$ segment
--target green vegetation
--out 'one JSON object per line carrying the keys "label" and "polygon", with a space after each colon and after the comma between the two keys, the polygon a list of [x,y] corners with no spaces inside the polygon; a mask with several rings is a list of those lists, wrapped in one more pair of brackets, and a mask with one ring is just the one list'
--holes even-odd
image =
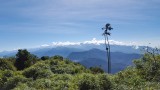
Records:
{"label": "green vegetation", "polygon": [[160,54],[153,52],[155,53],[146,52],[143,57],[137,60],[134,60],[134,66],[126,68],[125,70],[119,72],[119,73],[112,75],[106,74],[101,68],[97,67],[92,67],[89,69],[85,68],[85,67],[78,63],[76,63],[57,55],[52,57],[44,56],[40,59],[34,55],[30,54],[27,50],[19,50],[14,59],[14,57],[6,58],[1,58],[0,61],[0,90],[11,90],[9,89],[18,90],[156,90],[160,88]]}
{"label": "green vegetation", "polygon": [[154,49],[152,50],[150,51],[152,52],[148,52],[148,51],[144,54],[142,58],[133,61],[135,65],[134,67],[129,67],[123,71],[120,72],[112,76],[112,79],[115,84],[116,88],[116,89],[121,90],[121,89],[124,90],[129,90],[127,89],[136,90],[142,90],[140,89],[147,90],[159,90],[160,88],[160,55],[157,50],[157,52],[155,52],[155,49]]}
{"label": "green vegetation", "polygon": [[23,50],[19,49],[17,54],[16,55],[16,59],[15,66],[16,66],[18,70],[23,70],[23,69],[28,67],[34,64],[35,64],[38,59],[35,55],[31,54],[30,55],[30,51],[29,53],[26,49]]}
{"label": "green vegetation", "polygon": [[103,69],[102,69],[98,67],[91,67],[89,68],[93,74],[100,73],[104,73]]}

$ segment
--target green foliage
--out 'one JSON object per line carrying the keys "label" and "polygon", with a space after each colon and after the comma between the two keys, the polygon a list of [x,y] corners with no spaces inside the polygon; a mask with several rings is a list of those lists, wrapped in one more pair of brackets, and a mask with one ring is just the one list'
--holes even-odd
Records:
{"label": "green foliage", "polygon": [[142,86],[144,86],[145,80],[140,77],[137,73],[136,69],[133,68],[133,67],[129,67],[123,71],[121,71],[118,73],[112,78],[115,84],[115,89],[116,89],[120,90],[118,89],[126,90],[131,89],[136,90],[134,89],[138,90],[136,89],[141,89]]}
{"label": "green foliage", "polygon": [[22,76],[20,72],[10,71],[12,70],[6,70],[4,71],[0,70],[0,90],[8,90],[12,89],[18,85],[20,83],[25,83],[29,81],[30,81],[30,80]]}
{"label": "green foliage", "polygon": [[102,69],[99,67],[91,67],[89,68],[93,74],[102,73],[104,73],[103,69]]}
{"label": "green foliage", "polygon": [[38,58],[34,55],[30,54],[30,52],[28,52],[25,48],[24,50],[20,49],[19,49],[17,54],[16,55],[16,59],[15,66],[16,66],[18,70],[23,70],[23,69],[28,67],[36,63],[36,62]]}
{"label": "green foliage", "polygon": [[157,53],[146,52],[143,56],[143,57],[137,60],[134,60],[135,67],[130,67],[126,69],[125,70],[120,72],[113,76],[112,77],[112,81],[113,81],[115,85],[115,89],[122,90],[142,90],[140,89],[149,90],[158,90],[160,88],[159,84],[160,85],[160,55]]}
{"label": "green foliage", "polygon": [[66,59],[65,62],[67,64],[74,63],[70,60]]}
{"label": "green foliage", "polygon": [[39,90],[45,90],[51,88],[52,82],[50,79],[37,79],[36,81],[32,82],[32,85],[31,86]]}
{"label": "green foliage", "polygon": [[33,87],[29,87],[27,84],[23,83],[18,83],[18,85],[12,90],[38,90],[34,88]]}
{"label": "green foliage", "polygon": [[78,90],[108,90],[112,89],[113,86],[110,80],[109,80],[107,75],[105,74],[99,74],[95,75],[86,73],[81,73],[83,74],[79,74],[76,76],[75,77],[72,82],[72,83],[76,85],[72,85],[74,86],[72,87]]}
{"label": "green foliage", "polygon": [[114,86],[112,81],[110,79],[108,75],[104,74],[99,74],[98,77],[100,88],[100,90],[109,90],[113,89]]}
{"label": "green foliage", "polygon": [[50,77],[52,73],[50,69],[50,66],[49,65],[42,62],[39,62],[37,63],[31,67],[28,68],[23,71],[23,74],[25,77],[34,79],[34,80],[38,78],[46,78]]}
{"label": "green foliage", "polygon": [[3,58],[3,60],[9,61],[14,65],[16,61],[16,58],[14,57],[5,57],[7,58]]}
{"label": "green foliage", "polygon": [[42,55],[41,60],[47,60],[51,57],[47,56],[43,56]]}
{"label": "green foliage", "polygon": [[[74,77],[68,74],[53,74],[49,79],[45,78],[38,79],[28,84],[28,86],[29,86],[36,89],[41,90],[68,90],[69,86],[70,88],[69,84],[71,80],[71,79]],[[74,88],[73,90],[75,90]]]}
{"label": "green foliage", "polygon": [[85,72],[87,72],[86,68],[85,68],[81,65],[75,65],[75,63],[71,62],[73,63],[69,63],[68,59],[67,61],[65,60],[62,61],[57,59],[53,59],[49,61],[51,62],[50,63],[51,71],[56,74],[65,74],[63,73],[70,74],[75,74]]}
{"label": "green foliage", "polygon": [[[19,71],[14,70],[14,71],[15,72],[11,71],[14,67],[11,68],[11,70],[3,67],[5,71],[0,70],[0,89],[4,90],[8,89],[19,90],[42,90],[46,89],[51,90],[76,90],[81,89],[81,90],[85,88],[97,90],[106,90],[112,86],[111,83],[108,78],[107,75],[98,74],[96,75],[92,74],[91,71],[86,69],[85,67],[78,63],[73,62],[67,59],[68,60],[63,59],[63,57],[59,56],[55,56],[51,58],[44,60],[45,61],[39,60],[39,62],[35,55],[30,54],[27,50],[19,50],[19,51],[16,56],[16,59],[15,64],[23,67],[17,67]],[[3,62],[8,63],[9,61],[11,65],[13,66],[14,62],[10,62],[10,59],[5,58],[5,61],[3,58]],[[36,62],[32,62],[34,61],[34,58]]]}
{"label": "green foliage", "polygon": [[74,83],[77,83],[77,87],[78,85],[77,89],[82,90],[93,90],[93,89],[97,90],[99,87],[97,82],[99,81],[96,81],[96,78],[98,78],[92,75],[84,74],[81,75],[77,76],[77,77]]}
{"label": "green foliage", "polygon": [[160,55],[150,54],[152,53],[147,53],[143,56],[144,57],[138,60],[136,60],[134,61],[136,68],[137,69],[140,76],[148,81],[156,81],[160,82]]}
{"label": "green foliage", "polygon": [[61,60],[63,60],[63,57],[59,55],[56,55],[50,58]]}
{"label": "green foliage", "polygon": [[11,70],[16,71],[16,69],[11,61],[3,59],[0,59],[0,70]]}
{"label": "green foliage", "polygon": [[65,87],[69,87],[68,83],[74,78],[72,75],[68,74],[54,74],[51,79],[55,81],[59,81],[58,82],[54,82],[54,86],[56,86],[60,85],[61,81],[62,82],[64,83],[60,86],[62,87],[62,85],[65,89]]}
{"label": "green foliage", "polygon": [[26,82],[30,80],[26,78],[25,78],[22,76],[16,76],[9,78],[9,80],[4,84],[3,89],[5,90],[9,90],[14,88],[20,83],[26,83]]}
{"label": "green foliage", "polygon": [[1,90],[4,85],[6,81],[7,82],[9,80],[7,79],[14,76],[13,71],[9,70],[5,70],[5,71],[0,70],[0,85],[1,89],[0,87]]}

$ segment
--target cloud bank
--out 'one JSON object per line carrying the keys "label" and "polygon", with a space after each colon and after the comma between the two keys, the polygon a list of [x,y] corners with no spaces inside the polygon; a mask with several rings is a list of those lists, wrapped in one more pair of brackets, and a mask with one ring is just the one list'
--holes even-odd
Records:
{"label": "cloud bank", "polygon": [[[90,44],[97,45],[101,45],[105,43],[105,40],[98,40],[95,38],[91,39],[93,40],[89,40],[81,42],[72,42],[68,41],[64,42],[53,42],[50,44],[46,44],[40,46],[42,47],[52,47],[65,46],[69,46],[84,45]],[[135,48],[139,48],[137,47],[142,45],[139,44],[134,42],[131,42],[127,43],[129,42],[124,42],[112,40],[109,40],[110,44],[113,45],[118,45],[131,46],[135,46]]]}

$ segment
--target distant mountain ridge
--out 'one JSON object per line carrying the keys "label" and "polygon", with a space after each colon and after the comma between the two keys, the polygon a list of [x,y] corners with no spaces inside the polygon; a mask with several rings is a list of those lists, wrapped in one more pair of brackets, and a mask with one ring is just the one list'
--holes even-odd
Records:
{"label": "distant mountain ridge", "polygon": [[[105,45],[103,44],[95,45],[97,44],[83,44],[79,45],[70,45],[66,46],[50,47],[45,47],[35,48],[29,49],[27,50],[34,54],[38,56],[39,57],[46,55],[47,56],[60,55],[64,57],[67,57],[70,53],[74,52],[78,52],[85,51],[95,48],[102,50],[105,50]],[[111,45],[111,51],[114,52],[132,53],[136,53],[140,54],[144,52],[140,51],[146,48],[146,46],[134,46],[118,45]],[[6,51],[0,52],[0,57],[7,56],[13,56],[18,52],[15,50],[11,51]]]}
{"label": "distant mountain ridge", "polygon": [[78,51],[84,51],[82,49],[74,48],[60,47],[56,47],[58,48],[43,48],[33,52],[31,52],[39,57],[45,56],[49,56],[60,55],[64,57],[67,57],[70,53]]}
{"label": "distant mountain ridge", "polygon": [[[107,71],[107,59],[106,52],[98,49],[91,49],[91,50],[80,52],[72,52],[68,57],[69,59],[74,61],[79,62],[83,65],[89,68],[90,67],[96,66],[100,66],[102,68],[106,71]],[[135,59],[137,59],[141,57],[141,55],[139,54],[134,53],[130,54],[119,52],[111,52],[111,56],[112,68],[112,73],[115,73],[121,70],[122,70],[128,66],[134,64],[131,62]]]}
{"label": "distant mountain ridge", "polygon": [[77,52],[73,52],[69,54],[67,58],[72,59],[74,61],[81,61],[87,58],[92,57],[90,58],[94,58],[105,59],[102,57],[106,57],[106,54],[104,53],[105,52],[99,49],[93,48],[95,49],[90,49],[89,51]]}
{"label": "distant mountain ridge", "polygon": [[[105,71],[107,70],[107,66],[105,46],[104,44],[97,45],[95,44],[83,44],[81,45],[64,46],[58,47],[49,47],[41,48],[29,49],[28,51],[32,53],[33,54],[37,55],[38,57],[47,56],[61,55],[62,56],[76,62],[80,62],[82,64],[87,67],[96,66],[101,66]],[[133,47],[135,46],[116,45],[111,45],[111,57],[113,69],[112,67],[113,74],[114,73],[124,69],[125,68],[130,65],[132,65],[132,60],[135,59],[140,58],[141,55],[140,54],[142,49],[147,48],[144,46],[140,46],[137,48]],[[0,52],[0,57],[6,56],[4,57],[12,56],[16,56],[14,55],[18,52],[14,50],[15,51],[12,51]]]}

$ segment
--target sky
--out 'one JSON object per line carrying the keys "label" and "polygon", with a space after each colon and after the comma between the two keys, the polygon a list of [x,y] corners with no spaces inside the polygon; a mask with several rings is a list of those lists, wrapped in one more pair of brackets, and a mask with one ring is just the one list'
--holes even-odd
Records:
{"label": "sky", "polygon": [[103,40],[104,38],[102,35],[103,31],[101,28],[105,26],[106,23],[110,23],[113,28],[111,32],[110,40],[115,41],[128,43],[135,42],[142,45],[151,43],[150,45],[160,47],[160,0],[0,0],[0,51],[8,50],[12,50],[18,48],[32,48],[50,44],[54,42],[80,42],[91,41],[95,38],[98,40]]}

